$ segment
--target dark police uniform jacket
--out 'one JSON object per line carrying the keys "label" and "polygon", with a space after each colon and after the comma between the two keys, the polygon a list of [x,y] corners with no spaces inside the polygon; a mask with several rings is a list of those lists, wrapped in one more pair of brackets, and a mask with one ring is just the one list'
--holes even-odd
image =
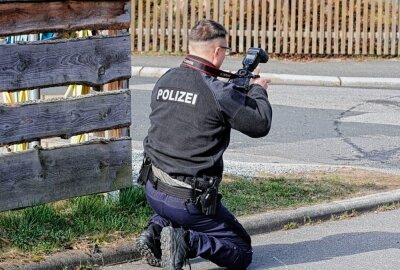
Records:
{"label": "dark police uniform jacket", "polygon": [[151,100],[151,112],[150,117],[151,125],[144,141],[144,149],[145,153],[156,167],[171,175],[199,177],[207,176],[214,177],[222,177],[223,165],[223,154],[229,144],[231,128],[235,129],[251,137],[261,137],[267,135],[271,127],[272,111],[266,91],[259,85],[253,83],[247,95],[237,90],[235,84],[219,80],[214,77],[189,67],[182,66],[170,70],[159,79],[153,90]]}

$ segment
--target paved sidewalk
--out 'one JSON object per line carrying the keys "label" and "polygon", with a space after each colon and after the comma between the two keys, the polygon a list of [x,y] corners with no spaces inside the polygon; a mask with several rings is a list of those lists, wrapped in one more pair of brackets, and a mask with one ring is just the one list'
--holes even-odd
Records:
{"label": "paved sidewalk", "polygon": [[[367,60],[334,60],[334,59],[303,62],[296,61],[272,60],[265,64],[260,64],[262,74],[271,78],[273,84],[309,85],[345,87],[370,88],[400,89],[400,58],[388,59],[369,59]],[[144,56],[134,55],[132,58],[132,75],[144,77],[159,77],[166,72],[169,68],[178,66],[181,62],[184,56]],[[234,71],[241,68],[242,57],[230,56],[225,61],[222,67],[225,70]]]}

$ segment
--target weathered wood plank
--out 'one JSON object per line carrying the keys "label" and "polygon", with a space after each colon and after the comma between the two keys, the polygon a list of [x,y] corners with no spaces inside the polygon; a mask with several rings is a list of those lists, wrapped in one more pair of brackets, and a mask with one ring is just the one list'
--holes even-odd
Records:
{"label": "weathered wood plank", "polygon": [[259,47],[258,40],[259,42],[259,0],[254,0],[254,16],[253,14],[254,20],[253,28],[254,30],[253,45],[251,46],[255,47]]}
{"label": "weathered wood plank", "polygon": [[150,47],[150,36],[151,30],[150,32],[151,26],[150,27],[151,11],[151,1],[149,0],[146,1],[145,18],[145,29],[144,33],[145,39],[145,51],[148,52]]}
{"label": "weathered wood plank", "polygon": [[275,9],[274,5],[274,1],[269,1],[268,4],[269,4],[268,9],[269,7],[268,14],[269,14],[268,19],[268,30],[267,34],[268,38],[268,53],[272,53],[273,52],[274,40],[274,9]]}
{"label": "weathered wood plank", "polygon": [[375,46],[375,41],[376,35],[375,37],[376,27],[375,28],[376,20],[376,3],[375,1],[377,0],[371,0],[370,15],[370,22],[369,20],[370,25],[370,29],[369,34],[370,32],[369,41],[369,52],[370,54],[374,54],[376,53]]}
{"label": "weathered wood plank", "polygon": [[363,24],[362,43],[362,54],[365,55],[368,53],[368,36],[369,18],[369,3],[365,3],[364,1],[363,6],[364,4],[363,11]]}
{"label": "weathered wood plank", "polygon": [[175,52],[177,52],[181,50],[180,46],[181,42],[180,43],[181,29],[181,2],[179,1],[176,2],[175,17],[175,36],[174,34],[175,42]]}
{"label": "weathered wood plank", "polygon": [[[319,37],[319,46],[318,44],[319,49],[318,53],[322,55],[325,53],[325,25],[326,27],[325,18],[326,11],[325,8],[325,0],[320,2],[320,14]],[[330,13],[333,11],[331,10],[327,11]]]}
{"label": "weathered wood plank", "polygon": [[302,54],[303,52],[303,17],[304,9],[303,0],[299,0],[298,9],[298,16],[297,25],[298,29],[297,46],[297,52],[298,54]]}
{"label": "weathered wood plank", "polygon": [[0,211],[21,208],[79,196],[115,190],[132,186],[132,163],[131,140],[127,138],[115,140],[100,140],[78,145],[49,149],[35,149],[22,152],[0,155]]}
{"label": "weathered wood plank", "polygon": [[131,98],[129,89],[122,91],[116,91],[93,95],[59,100],[34,102],[18,105],[9,106],[4,104],[0,104],[0,146],[8,144],[37,140],[37,139],[57,136],[70,137],[74,135],[96,131],[104,130],[129,126],[131,122]]}
{"label": "weathered wood plank", "polygon": [[143,4],[144,6],[143,0],[138,0],[138,24],[137,43],[137,47],[139,52],[143,50],[143,33],[144,29],[143,24],[143,15],[144,9]]}
{"label": "weathered wood plank", "polygon": [[332,52],[332,23],[333,13],[334,13],[332,0],[328,0],[327,7],[327,23],[326,30],[327,28],[326,46],[326,52],[329,56]]}
{"label": "weathered wood plank", "polygon": [[159,24],[158,19],[159,21],[159,14],[158,16],[159,10],[158,4],[159,3],[155,2],[152,10],[153,10],[153,28],[151,32],[152,34],[153,43],[152,47],[152,51],[155,52],[159,49],[158,48],[157,43],[158,45]]}
{"label": "weathered wood plank", "polygon": [[348,19],[349,17],[348,24],[348,35],[346,36],[347,42],[347,54],[349,55],[353,54],[354,33],[354,0],[350,0],[349,3],[349,10]]}
{"label": "weathered wood plank", "polygon": [[173,15],[173,1],[168,1],[168,37],[167,50],[168,52],[172,52],[173,38],[173,19],[172,21]]}
{"label": "weathered wood plank", "polygon": [[289,26],[289,0],[284,0],[283,5],[282,12],[283,10],[283,47],[282,52],[286,54],[287,52],[288,54],[288,44]]}
{"label": "weathered wood plank", "polygon": [[290,19],[291,17],[290,24],[290,53],[293,54],[295,53],[296,37],[296,12],[297,10],[296,5],[297,1],[295,0],[291,0],[291,5],[290,10],[291,8],[290,14],[291,12]]}
{"label": "weathered wood plank", "polygon": [[311,0],[306,0],[306,9],[305,13],[306,17],[305,26],[305,39],[304,52],[305,54],[309,54],[310,52],[310,46],[311,28],[311,15],[312,17],[311,10]]}
{"label": "weathered wood plank", "polygon": [[[265,1],[261,1],[262,6],[261,25],[261,48],[262,48],[267,51],[266,45],[267,29],[267,2]],[[233,43],[232,44],[233,46]]]}
{"label": "weathered wood plank", "polygon": [[166,15],[166,7],[165,0],[162,0],[161,4],[160,25],[160,52],[164,52],[165,50],[165,45],[166,27],[166,21],[165,23],[166,18],[165,13]]}
{"label": "weathered wood plank", "polygon": [[383,41],[382,43],[383,33],[383,15],[384,17],[383,10],[383,0],[377,0],[378,2],[378,7],[377,30],[377,44],[376,42],[377,48],[376,47],[377,53],[377,55],[382,55]]}
{"label": "weathered wood plank", "polygon": [[284,0],[277,0],[276,3],[276,32],[275,49],[275,53],[281,53],[281,46],[282,28],[282,1]]}
{"label": "weathered wood plank", "polygon": [[239,15],[239,52],[244,52],[244,17],[245,12],[244,1],[240,1],[240,7],[239,5],[240,10]]}
{"label": "weathered wood plank", "polygon": [[232,18],[232,25],[231,30],[232,28],[231,41],[231,47],[233,52],[237,52],[237,18],[238,6],[237,1],[233,1]]}
{"label": "weathered wood plank", "polygon": [[251,47],[252,47],[252,31],[253,25],[252,21],[253,13],[252,8],[253,0],[247,0],[247,6],[246,13],[247,11],[246,18],[246,30],[245,34],[246,38],[246,47],[245,45],[246,50]]}
{"label": "weathered wood plank", "polygon": [[184,0],[183,5],[183,12],[182,17],[183,15],[182,36],[182,50],[183,52],[187,52],[188,50],[188,37],[189,31],[188,27],[189,23],[188,22],[188,18],[189,14],[188,13],[189,5],[188,0]]}
{"label": "weathered wood plank", "polygon": [[361,0],[357,0],[356,5],[356,25],[355,44],[355,54],[360,54],[361,40]]}
{"label": "weathered wood plank", "polygon": [[16,44],[0,45],[0,91],[10,91],[76,83],[91,85],[101,85],[108,82],[119,79],[126,79],[130,77],[131,70],[130,53],[130,35],[123,35],[115,37],[93,37],[84,39],[64,40],[58,40],[43,42],[37,42],[21,44]]}
{"label": "weathered wood plank", "polygon": [[106,1],[44,1],[30,2],[20,1],[12,3],[9,1],[0,1],[0,36],[21,34],[26,33],[52,32],[69,31],[84,29],[125,29],[129,28],[130,18],[130,1],[124,1],[120,0],[114,1]]}

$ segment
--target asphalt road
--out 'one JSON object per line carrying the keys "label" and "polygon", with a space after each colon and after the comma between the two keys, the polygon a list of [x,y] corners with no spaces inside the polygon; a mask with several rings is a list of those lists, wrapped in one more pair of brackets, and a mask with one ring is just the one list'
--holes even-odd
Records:
{"label": "asphalt road", "polygon": [[[358,217],[336,221],[332,221],[314,225],[308,225],[297,229],[285,231],[278,231],[266,234],[257,235],[252,237],[254,251],[253,262],[247,270],[265,269],[288,270],[343,270],[347,269],[370,270],[394,270],[399,269],[400,245],[400,235],[398,225],[400,221],[400,209],[386,212],[370,213]],[[147,265],[143,260],[119,265],[105,267],[101,270],[144,270],[157,269]],[[220,269],[214,264],[201,259],[193,259],[191,263],[192,270],[211,269]]]}
{"label": "asphalt road", "polygon": [[[268,91],[273,108],[273,122],[270,134],[266,137],[258,139],[252,139],[238,132],[234,131],[232,135],[231,143],[224,156],[225,160],[236,164],[250,162],[260,163],[262,170],[273,170],[279,165],[289,164],[292,170],[297,166],[321,164],[332,165],[358,166],[381,169],[389,172],[400,173],[400,120],[398,116],[400,112],[400,90],[341,88],[271,85]],[[134,141],[134,147],[137,152],[141,151],[142,141],[146,134],[149,126],[148,116],[151,90],[156,80],[155,78],[135,77],[131,79],[133,119],[131,134]]]}

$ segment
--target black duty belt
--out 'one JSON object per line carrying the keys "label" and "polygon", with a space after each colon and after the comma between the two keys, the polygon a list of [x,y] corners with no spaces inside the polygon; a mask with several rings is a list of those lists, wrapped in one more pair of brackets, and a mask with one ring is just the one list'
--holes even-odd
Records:
{"label": "black duty belt", "polygon": [[164,183],[157,178],[156,178],[152,172],[150,172],[148,179],[155,189],[168,195],[178,198],[186,200],[193,200],[193,202],[196,198],[201,192],[198,192],[194,189],[190,189],[182,187],[177,187],[169,185],[165,183]]}

